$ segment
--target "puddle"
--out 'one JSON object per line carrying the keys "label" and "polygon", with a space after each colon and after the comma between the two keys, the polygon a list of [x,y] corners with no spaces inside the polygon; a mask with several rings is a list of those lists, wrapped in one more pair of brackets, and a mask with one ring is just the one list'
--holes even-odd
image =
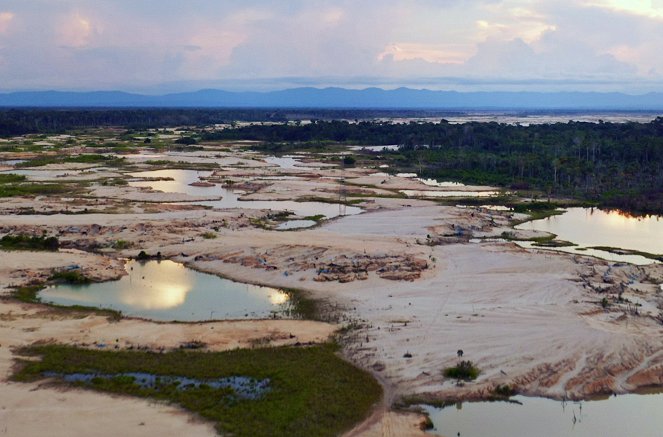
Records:
{"label": "puddle", "polygon": [[266,209],[280,211],[289,211],[298,216],[303,217],[318,215],[323,215],[328,219],[340,216],[360,214],[363,210],[361,208],[339,204],[319,202],[299,202],[283,200],[273,201],[255,201],[251,200],[245,201],[240,200],[238,195],[229,190],[224,190],[224,196],[222,200],[193,202],[192,204],[208,206],[218,209],[240,208],[251,209]]}
{"label": "puddle", "polygon": [[288,294],[277,289],[236,282],[190,269],[181,264],[169,260],[140,262],[131,260],[125,265],[128,275],[118,280],[84,285],[71,285],[67,284],[51,286],[38,293],[42,301],[62,305],[80,305],[119,310],[125,315],[163,321],[191,321],[280,317],[285,318],[293,316],[295,309]]}
{"label": "puddle", "polygon": [[275,229],[280,230],[286,230],[297,229],[308,228],[316,225],[318,222],[311,220],[291,220],[279,224]]}
{"label": "puddle", "polygon": [[205,380],[179,376],[159,375],[141,372],[130,372],[113,374],[91,373],[80,373],[64,374],[53,372],[42,372],[43,376],[51,378],[55,377],[70,383],[81,383],[93,386],[97,380],[113,380],[130,382],[144,389],[158,390],[174,385],[180,391],[203,388],[220,389],[231,389],[238,398],[255,400],[261,398],[269,389],[270,379],[259,380],[242,376],[237,376]]}
{"label": "puddle", "polygon": [[280,157],[271,156],[265,158],[264,161],[269,164],[275,165],[283,169],[300,169],[306,165],[304,163],[290,156],[286,156]]}
{"label": "puddle", "polygon": [[27,162],[27,160],[23,159],[15,159],[13,160],[0,160],[0,165],[5,166],[13,166],[22,163]]}
{"label": "puddle", "polygon": [[442,408],[424,406],[435,426],[431,433],[444,436],[481,437],[485,436],[498,437],[531,436],[562,437],[570,436],[577,437],[616,436],[661,437],[663,428],[663,394],[644,395],[628,394],[603,400],[579,402],[564,402],[541,398],[532,398],[517,396],[512,399],[522,404],[503,402],[486,402],[464,403]]}
{"label": "puddle", "polygon": [[181,169],[166,169],[133,173],[129,173],[130,176],[138,178],[170,178],[173,180],[141,181],[133,181],[129,182],[129,186],[136,187],[147,187],[156,190],[168,193],[181,193],[193,196],[214,197],[221,197],[223,189],[219,186],[203,187],[189,185],[192,183],[202,182],[201,178],[209,177],[213,171],[179,170]]}
{"label": "puddle", "polygon": [[448,190],[441,191],[433,190],[401,190],[399,191],[409,197],[421,197],[436,198],[459,197],[493,197],[502,194],[498,191],[470,191]]}
{"label": "puddle", "polygon": [[[663,253],[663,217],[659,216],[633,217],[618,211],[605,211],[595,208],[569,208],[564,214],[528,222],[518,225],[515,229],[544,231],[556,234],[558,239],[572,242],[579,246],[564,248],[554,248],[566,252],[596,256],[607,260],[629,262],[637,264],[650,264],[655,261],[638,255],[622,255],[586,248],[598,246],[604,246],[659,254]],[[531,243],[523,242],[522,247],[530,247]]]}

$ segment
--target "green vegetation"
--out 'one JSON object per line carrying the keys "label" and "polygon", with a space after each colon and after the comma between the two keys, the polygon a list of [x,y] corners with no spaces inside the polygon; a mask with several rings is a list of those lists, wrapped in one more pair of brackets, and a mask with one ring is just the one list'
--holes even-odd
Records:
{"label": "green vegetation", "polygon": [[203,232],[205,233],[201,234],[201,237],[205,239],[215,239],[217,238],[217,234],[213,232],[209,231],[207,232]]}
{"label": "green vegetation", "polygon": [[318,346],[242,349],[216,353],[182,350],[165,353],[134,351],[117,352],[80,349],[62,345],[32,346],[21,350],[19,354],[42,357],[40,361],[21,360],[13,379],[20,381],[35,381],[43,378],[43,372],[116,374],[131,372],[143,372],[158,375],[184,376],[200,379],[211,379],[234,376],[242,376],[270,380],[270,390],[257,399],[245,399],[223,396],[228,393],[205,387],[177,390],[174,386],[157,389],[140,387],[125,378],[95,379],[89,384],[78,383],[84,387],[106,392],[154,399],[175,403],[215,423],[219,433],[240,436],[327,436],[338,435],[366,416],[372,406],[381,396],[381,387],[368,373],[354,367],[336,355],[338,347],[332,343]]}
{"label": "green vegetation", "polygon": [[59,183],[27,183],[24,175],[4,174],[0,176],[0,198],[6,197],[43,195],[58,194],[66,192],[71,189],[67,185]]}
{"label": "green vegetation", "polygon": [[577,246],[577,244],[563,240],[559,240],[553,239],[552,240],[538,241],[534,242],[531,246],[540,247],[547,247],[552,248]]}
{"label": "green vegetation", "polygon": [[109,155],[97,154],[79,154],[81,155],[59,156],[42,156],[17,164],[16,167],[35,167],[44,166],[49,164],[70,163],[77,163],[102,164],[106,166],[120,166],[124,164],[125,159]]}
{"label": "green vegetation", "polygon": [[208,139],[245,139],[265,142],[257,148],[272,152],[285,152],[327,141],[355,144],[400,144],[396,151],[364,152],[369,158],[376,155],[395,172],[415,172],[424,177],[506,187],[513,190],[535,190],[546,195],[565,196],[641,213],[663,213],[663,174],[660,170],[663,159],[663,116],[649,123],[592,123],[574,122],[523,126],[475,122],[460,124],[423,122],[411,123],[320,121],[305,125],[285,124],[251,125],[235,129],[208,133]]}
{"label": "green vegetation", "polygon": [[325,219],[327,217],[323,214],[316,214],[318,215],[307,216],[302,219],[305,220],[309,220],[319,222]]}
{"label": "green vegetation", "polygon": [[354,166],[356,162],[356,158],[351,155],[346,155],[343,159],[342,161],[345,166]]}
{"label": "green vegetation", "polygon": [[175,141],[176,144],[189,145],[194,145],[198,143],[198,142],[195,138],[188,136],[184,136],[179,138]]}
{"label": "green vegetation", "polygon": [[498,384],[493,390],[493,394],[497,397],[508,398],[517,394],[517,391],[512,387],[507,384],[502,385]]}
{"label": "green vegetation", "polygon": [[16,288],[12,294],[13,297],[18,300],[25,303],[37,303],[41,301],[38,296],[38,292],[42,290],[45,287],[41,285],[30,285]]}
{"label": "green vegetation", "polygon": [[469,360],[461,360],[457,366],[446,368],[443,373],[445,377],[468,381],[476,379],[480,373],[480,370]]}
{"label": "green vegetation", "polygon": [[[103,309],[78,305],[65,306],[49,303],[44,305],[46,305],[54,310],[71,315],[80,315],[81,317],[85,317],[91,313],[107,317],[113,321],[119,321],[122,317],[121,312],[119,311],[108,309]],[[20,287],[14,289],[12,296],[15,299],[25,303],[42,303],[38,293],[44,289],[44,285],[30,285],[26,286]]]}
{"label": "green vegetation", "polygon": [[0,185],[4,184],[22,182],[26,181],[26,176],[22,175],[15,174],[9,173],[10,174],[2,173],[0,175]]}
{"label": "green vegetation", "polygon": [[132,243],[129,241],[119,239],[114,242],[113,241],[112,248],[118,250],[123,250],[131,247]]}
{"label": "green vegetation", "polygon": [[593,246],[588,249],[594,249],[621,255],[636,255],[655,260],[663,262],[663,254],[654,254],[646,252],[628,249],[623,249],[614,247],[604,246]]}
{"label": "green vegetation", "polygon": [[5,235],[0,240],[0,248],[4,250],[25,250],[48,251],[57,251],[59,248],[59,242],[57,237],[37,236],[32,236],[24,234],[20,234],[16,235]]}
{"label": "green vegetation", "polygon": [[76,270],[65,270],[63,271],[54,271],[49,278],[49,280],[56,282],[71,284],[87,284],[92,283],[90,279],[78,271]]}

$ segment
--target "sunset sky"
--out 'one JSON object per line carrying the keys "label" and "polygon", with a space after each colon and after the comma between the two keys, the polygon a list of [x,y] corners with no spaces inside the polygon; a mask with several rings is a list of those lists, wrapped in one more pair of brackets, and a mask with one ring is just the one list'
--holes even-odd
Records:
{"label": "sunset sky", "polygon": [[215,0],[0,0],[0,90],[121,90],[154,93],[183,91],[205,88],[268,90],[306,86],[380,87],[391,88],[402,86],[463,91],[490,90],[541,90],[618,91],[635,93],[663,90],[663,0],[385,0],[381,1],[353,0],[251,0],[233,1]]}

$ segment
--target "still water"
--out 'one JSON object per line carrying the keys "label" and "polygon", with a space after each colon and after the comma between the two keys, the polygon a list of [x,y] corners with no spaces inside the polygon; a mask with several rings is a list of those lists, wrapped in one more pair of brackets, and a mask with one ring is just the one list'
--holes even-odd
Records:
{"label": "still water", "polygon": [[201,187],[189,185],[192,183],[202,182],[202,178],[208,177],[213,173],[209,171],[184,170],[172,169],[167,169],[165,170],[160,170],[132,173],[128,174],[133,177],[142,178],[168,178],[172,180],[138,181],[132,181],[128,184],[133,187],[145,187],[168,193],[179,193],[210,198],[222,197],[222,189],[216,185],[209,187]]}
{"label": "still water", "polygon": [[515,229],[544,231],[556,234],[558,239],[574,243],[579,246],[563,249],[575,253],[592,255],[616,261],[623,261],[641,264],[654,262],[636,255],[620,255],[586,248],[598,246],[604,246],[646,252],[653,254],[663,254],[663,216],[632,217],[620,211],[606,211],[595,208],[568,208],[564,214],[527,222],[517,226]]}
{"label": "still water", "polygon": [[130,176],[145,178],[170,178],[174,180],[152,181],[134,181],[129,183],[130,186],[139,187],[149,187],[156,190],[173,193],[180,193],[211,198],[221,197],[221,200],[201,201],[192,202],[194,204],[208,206],[219,209],[243,208],[248,209],[268,209],[281,211],[285,210],[290,211],[299,216],[304,217],[322,214],[328,219],[343,215],[354,215],[362,212],[361,208],[339,204],[319,202],[300,202],[285,200],[263,201],[244,201],[239,199],[240,195],[232,190],[216,185],[209,187],[198,187],[189,185],[194,182],[200,182],[202,178],[208,177],[212,172],[189,170],[173,169],[171,170],[162,170],[134,173]]}
{"label": "still water", "polygon": [[428,413],[435,427],[430,433],[452,437],[510,437],[521,436],[572,437],[663,437],[663,395],[659,394],[644,395],[630,394],[595,401],[573,402],[564,402],[541,398],[532,398],[517,396],[511,399],[522,403],[490,402],[463,403],[458,406],[450,406],[445,408],[423,407]]}
{"label": "still water", "polygon": [[125,265],[128,275],[118,280],[84,285],[57,285],[46,288],[40,293],[41,301],[63,305],[80,305],[119,310],[125,315],[163,321],[190,321],[255,318],[284,317],[290,316],[294,308],[288,294],[280,290],[272,288],[240,283],[190,269],[181,264],[169,260],[140,262],[132,260]]}
{"label": "still water", "polygon": [[423,197],[436,198],[459,197],[473,198],[476,197],[493,197],[502,194],[498,191],[477,191],[443,190],[401,190],[399,191],[409,197]]}

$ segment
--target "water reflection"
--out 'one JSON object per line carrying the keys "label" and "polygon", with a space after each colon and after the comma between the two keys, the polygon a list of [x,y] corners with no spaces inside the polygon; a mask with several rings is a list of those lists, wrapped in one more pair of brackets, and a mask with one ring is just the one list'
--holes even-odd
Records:
{"label": "water reflection", "polygon": [[217,185],[213,187],[199,187],[188,185],[193,182],[198,182],[212,173],[208,171],[182,170],[173,169],[134,173],[130,174],[135,177],[165,177],[175,179],[164,181],[135,181],[128,183],[135,187],[148,187],[166,192],[181,193],[198,196],[215,197],[221,197],[221,200],[200,201],[192,202],[191,204],[207,206],[219,209],[243,208],[248,209],[266,209],[283,211],[288,210],[301,217],[313,216],[320,214],[328,218],[332,218],[342,215],[353,215],[363,212],[362,208],[340,204],[317,202],[300,202],[284,200],[264,201],[246,201],[240,200],[238,192]]}
{"label": "water reflection", "polygon": [[171,260],[142,262],[130,261],[126,266],[128,274],[119,280],[87,285],[59,285],[50,287],[39,293],[43,301],[65,305],[84,305],[119,310],[127,315],[159,320],[179,320],[190,321],[216,319],[259,318],[270,317],[274,312],[286,317],[292,308],[289,295],[281,290],[235,282],[213,275],[197,272]]}
{"label": "water reflection", "polygon": [[[516,229],[545,231],[556,234],[559,239],[576,243],[580,249],[598,246],[604,246],[659,254],[663,253],[663,219],[659,216],[634,217],[619,211],[606,211],[595,208],[569,208],[564,214],[524,223],[516,227]],[[630,255],[618,255],[612,254],[609,259],[621,260],[621,257]],[[572,250],[578,253],[587,253],[588,251],[577,252],[577,247]]]}
{"label": "water reflection", "polygon": [[605,400],[581,402],[563,402],[540,398],[530,398],[518,396],[512,399],[520,403],[491,402],[464,403],[461,408],[438,408],[424,406],[436,428],[431,433],[448,436],[477,437],[483,436],[500,437],[527,436],[540,436],[555,437],[572,436],[576,437],[617,436],[661,437],[663,428],[663,395],[633,395],[616,396]]}
{"label": "water reflection", "polygon": [[168,193],[181,193],[194,196],[215,197],[220,197],[223,191],[216,185],[209,187],[192,186],[191,183],[200,183],[202,178],[208,177],[213,173],[209,171],[184,170],[172,169],[167,169],[165,170],[160,170],[132,173],[128,174],[133,177],[146,178],[169,178],[172,180],[136,181],[132,181],[128,184],[133,187],[147,187],[156,190]]}

